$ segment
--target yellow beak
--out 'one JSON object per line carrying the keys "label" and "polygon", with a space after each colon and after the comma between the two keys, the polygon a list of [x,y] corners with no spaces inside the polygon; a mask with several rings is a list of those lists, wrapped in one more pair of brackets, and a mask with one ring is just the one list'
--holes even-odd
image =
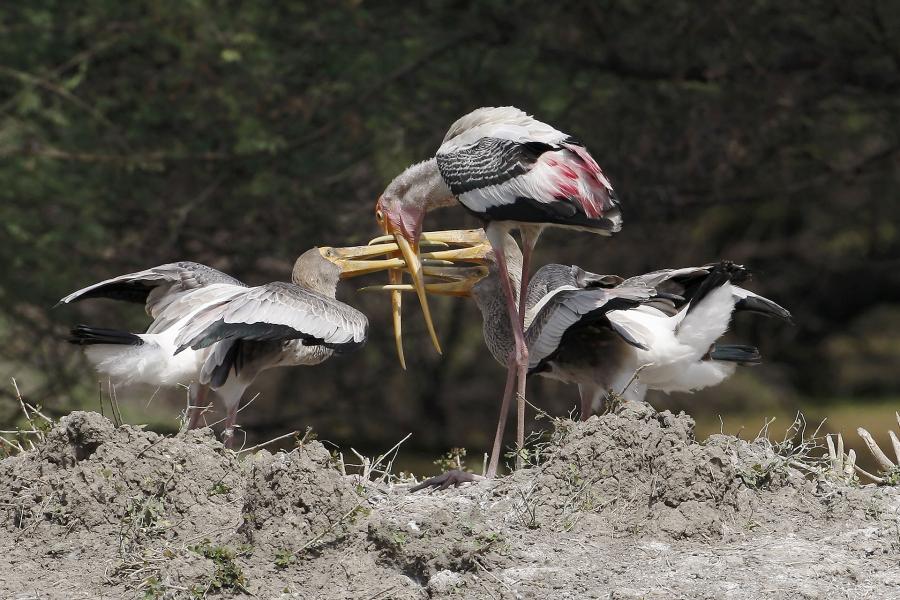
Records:
{"label": "yellow beak", "polygon": [[[490,246],[482,229],[422,232],[418,248],[437,248],[426,252],[417,252],[403,236],[394,234],[382,236],[373,240],[366,246],[342,248],[320,248],[323,257],[340,266],[342,279],[387,270],[390,284],[381,286],[371,286],[361,289],[391,291],[391,305],[395,342],[401,366],[405,369],[405,360],[402,341],[402,291],[413,291],[417,293],[431,340],[437,351],[441,351],[426,297],[427,293],[457,296],[469,295],[473,286],[488,273],[485,266],[472,266],[485,263]],[[409,272],[413,284],[403,284],[402,270]],[[456,263],[470,263],[469,267],[457,267]]]}

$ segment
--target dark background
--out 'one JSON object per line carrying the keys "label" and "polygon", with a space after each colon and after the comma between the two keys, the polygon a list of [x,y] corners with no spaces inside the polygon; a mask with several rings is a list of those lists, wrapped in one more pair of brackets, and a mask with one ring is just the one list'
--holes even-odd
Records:
{"label": "dark background", "polygon": [[[98,379],[77,350],[60,341],[74,322],[141,329],[148,323],[140,308],[99,301],[50,310],[62,295],[103,278],[179,259],[202,261],[254,284],[288,277],[293,259],[310,246],[361,243],[376,234],[374,202],[391,178],[411,163],[432,156],[450,123],[477,106],[513,104],[585,141],[616,187],[626,214],[624,231],[612,239],[552,231],[542,239],[536,262],[576,262],[591,270],[625,274],[727,258],[744,263],[756,273],[751,287],[793,309],[797,326],[744,317],[735,324],[733,338],[759,345],[767,362],[704,394],[656,397],[653,404],[688,410],[710,429],[758,428],[765,414],[830,416],[846,432],[863,423],[884,430],[900,404],[900,38],[900,4],[888,2],[791,1],[715,2],[397,2],[128,2],[89,0],[3,3],[0,14],[0,376],[14,376],[28,397],[58,415],[77,407],[99,408]],[[321,437],[358,447],[387,447],[411,430],[410,448],[435,454],[453,445],[484,449],[493,426],[504,374],[482,347],[479,315],[467,301],[433,301],[445,355],[434,355],[413,302],[407,302],[406,337],[409,372],[399,370],[391,341],[387,298],[364,296],[345,283],[339,296],[367,312],[372,336],[365,350],[318,367],[269,372],[258,381],[259,398],[239,419],[255,440],[311,424]],[[128,419],[172,431],[184,394],[120,389],[119,398]],[[537,380],[531,384],[531,400],[559,415],[574,407],[576,390]],[[429,215],[426,228],[475,226],[462,210]],[[20,418],[12,387],[0,381],[0,425]]]}

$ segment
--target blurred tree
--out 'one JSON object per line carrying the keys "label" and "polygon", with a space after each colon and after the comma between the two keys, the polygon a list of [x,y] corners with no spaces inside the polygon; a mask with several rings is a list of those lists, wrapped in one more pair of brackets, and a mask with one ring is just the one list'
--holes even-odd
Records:
{"label": "blurred tree", "polygon": [[[900,4],[875,2],[651,2],[644,0],[535,2],[432,0],[419,4],[361,1],[241,3],[209,0],[136,2],[41,0],[0,6],[0,262],[0,366],[55,411],[67,410],[94,397],[95,378],[61,338],[74,321],[142,328],[139,310],[97,302],[50,312],[55,299],[92,281],[176,259],[203,261],[254,283],[288,276],[292,258],[312,245],[359,242],[376,233],[371,208],[384,185],[406,165],[432,155],[450,122],[478,105],[514,104],[584,139],[612,178],[625,206],[626,229],[613,240],[550,233],[537,261],[579,262],[592,270],[623,273],[730,258],[748,264],[758,273],[757,289],[794,309],[798,325],[794,331],[764,323],[737,322],[737,336],[760,345],[771,366],[756,371],[762,379],[785,373],[789,385],[802,394],[827,396],[835,389],[884,395],[894,380],[847,378],[845,364],[861,358],[851,340],[872,328],[859,318],[900,298]],[[384,300],[345,293],[372,318],[372,340],[364,352],[313,370],[274,375],[255,412],[243,420],[261,429],[287,421],[310,422],[335,438],[380,440],[414,428],[421,444],[461,443],[461,427],[479,444],[488,431],[472,415],[492,414],[503,378],[481,346],[478,317],[468,303],[436,303],[447,352],[441,360],[430,351],[417,316],[407,326],[410,373],[399,372],[394,360]],[[570,405],[575,394],[541,383],[536,395],[558,410]],[[436,216],[427,226],[472,226],[456,214]],[[303,380],[304,398],[291,399]]]}

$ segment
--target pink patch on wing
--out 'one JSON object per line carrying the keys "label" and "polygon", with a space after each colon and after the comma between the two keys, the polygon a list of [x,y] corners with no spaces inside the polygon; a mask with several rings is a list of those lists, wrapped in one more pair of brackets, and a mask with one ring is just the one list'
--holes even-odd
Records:
{"label": "pink patch on wing", "polygon": [[593,157],[583,147],[570,144],[563,144],[567,151],[567,164],[578,173],[578,178],[582,184],[582,189],[590,191],[589,198],[579,194],[575,198],[589,218],[596,218],[601,217],[604,211],[612,206],[610,194],[612,187]]}

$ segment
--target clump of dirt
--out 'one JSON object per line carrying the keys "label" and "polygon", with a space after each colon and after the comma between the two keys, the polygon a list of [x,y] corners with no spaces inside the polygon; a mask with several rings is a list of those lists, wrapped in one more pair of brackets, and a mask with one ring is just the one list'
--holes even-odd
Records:
{"label": "clump of dirt", "polygon": [[772,445],[764,441],[755,444],[719,434],[700,444],[694,439],[694,420],[686,414],[656,413],[648,404],[630,403],[617,412],[593,418],[583,423],[568,423],[554,445],[546,450],[545,464],[518,474],[513,480],[528,492],[526,502],[535,506],[527,518],[533,524],[551,523],[557,528],[570,529],[586,514],[602,515],[605,521],[620,531],[671,536],[676,539],[696,537],[721,536],[738,513],[755,514],[758,520],[772,503],[768,493],[790,487],[788,495],[806,490],[812,484],[801,473],[788,468],[786,457],[777,456]]}
{"label": "clump of dirt", "polygon": [[295,553],[326,539],[333,540],[344,534],[347,525],[355,522],[356,518],[368,513],[368,506],[360,491],[333,467],[331,456],[320,442],[312,442],[292,452],[273,455],[263,450],[252,459],[246,481],[242,513],[243,523],[238,531],[246,537],[246,542],[255,546]]}
{"label": "clump of dirt", "polygon": [[50,535],[61,528],[68,534],[85,531],[94,535],[122,530],[123,523],[180,522],[182,534],[196,533],[226,524],[232,518],[216,508],[220,503],[210,496],[213,490],[228,492],[241,489],[242,466],[233,453],[226,452],[209,429],[195,430],[179,438],[166,437],[129,426],[116,428],[100,414],[74,411],[50,431],[45,442],[34,452],[8,458],[0,463],[0,525],[10,533],[45,531]]}
{"label": "clump of dirt", "polygon": [[405,483],[368,482],[339,472],[323,445],[313,441],[292,451],[239,456],[224,449],[208,429],[168,438],[130,426],[115,427],[100,415],[78,412],[61,419],[37,449],[0,461],[0,596],[54,598],[135,597],[152,599],[213,597],[352,598],[657,598],[680,597],[814,598],[835,595],[885,597],[900,585],[896,557],[900,549],[900,495],[896,488],[850,485],[822,474],[810,477],[807,456],[762,440],[749,443],[726,435],[695,441],[692,418],[633,404],[583,423],[559,420],[551,440],[535,447],[530,466],[504,478],[440,492],[410,494]]}

